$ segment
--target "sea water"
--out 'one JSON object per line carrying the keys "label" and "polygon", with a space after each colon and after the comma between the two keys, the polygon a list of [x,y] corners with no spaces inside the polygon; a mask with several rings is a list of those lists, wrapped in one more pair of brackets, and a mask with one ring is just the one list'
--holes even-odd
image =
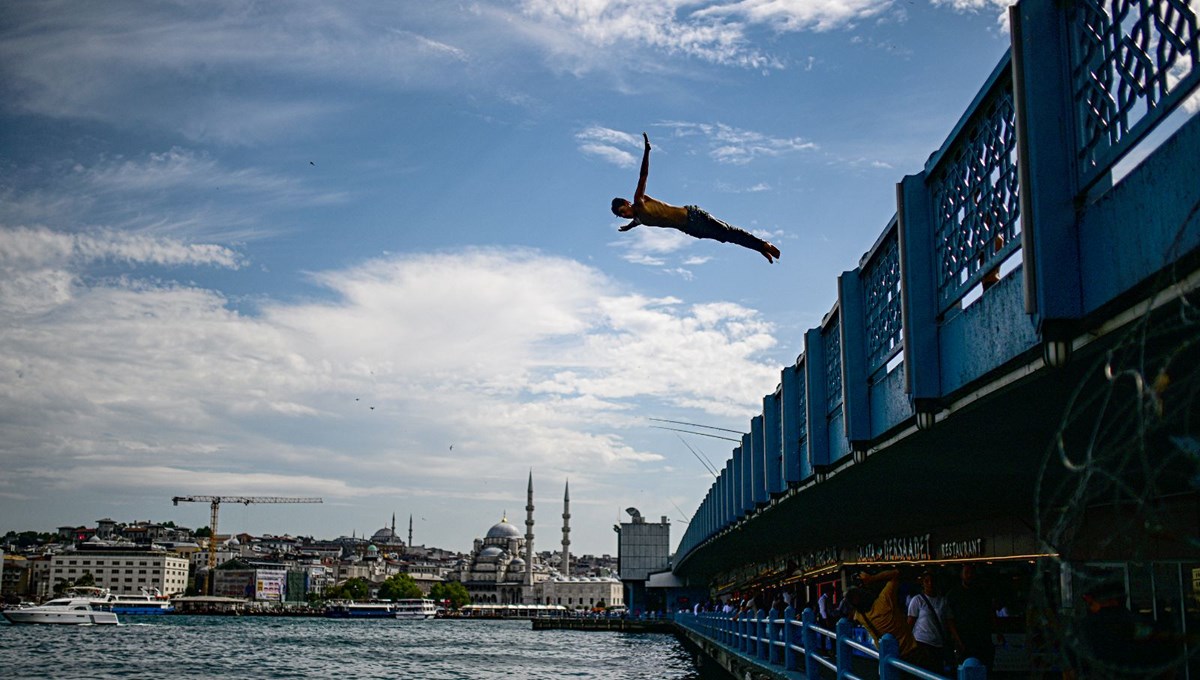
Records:
{"label": "sea water", "polygon": [[168,615],[123,618],[120,626],[7,625],[0,619],[0,678],[286,678],[555,679],[650,679],[707,680],[727,677],[720,670],[700,663],[674,636],[668,634],[566,631],[532,631],[529,621],[445,619],[422,621]]}

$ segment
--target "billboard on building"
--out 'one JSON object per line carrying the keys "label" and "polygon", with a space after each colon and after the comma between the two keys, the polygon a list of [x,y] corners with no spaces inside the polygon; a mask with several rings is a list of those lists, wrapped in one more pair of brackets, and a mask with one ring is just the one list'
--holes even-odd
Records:
{"label": "billboard on building", "polygon": [[279,602],[283,601],[286,590],[285,586],[287,574],[286,570],[274,570],[258,569],[256,575],[255,600]]}

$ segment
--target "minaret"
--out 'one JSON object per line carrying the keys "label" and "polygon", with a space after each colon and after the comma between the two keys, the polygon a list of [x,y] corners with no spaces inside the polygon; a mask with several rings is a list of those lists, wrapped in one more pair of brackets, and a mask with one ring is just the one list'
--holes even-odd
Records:
{"label": "minaret", "polygon": [[409,523],[408,538],[408,546],[411,551],[413,543],[413,517],[410,513]]}
{"label": "minaret", "polygon": [[395,531],[396,527],[395,518],[395,511],[392,515],[391,526],[391,534],[394,541],[396,535]]}
{"label": "minaret", "polygon": [[569,510],[569,481],[565,483],[564,498],[564,508],[562,516],[563,520],[561,570],[563,577],[570,577],[569,536],[570,530],[569,521],[571,516]]}
{"label": "minaret", "polygon": [[[526,504],[527,517],[525,521],[526,527],[526,560],[525,586],[532,587],[533,581],[534,514],[533,490],[532,477],[532,470],[530,470],[527,492],[527,506]],[[529,591],[529,597],[532,598],[532,591]]]}

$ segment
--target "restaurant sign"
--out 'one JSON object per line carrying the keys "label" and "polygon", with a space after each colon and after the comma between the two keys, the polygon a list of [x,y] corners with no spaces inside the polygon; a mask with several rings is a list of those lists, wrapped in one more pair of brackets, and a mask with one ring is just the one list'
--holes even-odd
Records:
{"label": "restaurant sign", "polygon": [[931,559],[930,534],[925,534],[917,536],[892,538],[878,543],[867,544],[858,546],[857,551],[857,561],[865,562],[909,561]]}

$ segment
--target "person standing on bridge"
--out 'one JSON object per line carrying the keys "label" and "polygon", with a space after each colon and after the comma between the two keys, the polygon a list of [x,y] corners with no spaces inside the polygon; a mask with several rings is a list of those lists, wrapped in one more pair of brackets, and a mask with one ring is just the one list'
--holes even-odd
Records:
{"label": "person standing on bridge", "polygon": [[632,202],[620,197],[612,199],[611,209],[614,214],[633,221],[620,227],[619,231],[627,231],[640,225],[656,227],[673,228],[695,238],[710,239],[742,246],[760,253],[772,263],[781,256],[777,247],[741,229],[725,223],[694,205],[679,207],[655,199],[645,194],[651,147],[647,134],[643,133],[644,151],[638,184]]}
{"label": "person standing on bridge", "polygon": [[917,647],[914,657],[914,663],[934,673],[943,674],[948,661],[953,666],[953,651],[965,649],[956,625],[953,611],[948,605],[940,575],[927,568],[921,575],[922,591],[909,602],[907,622],[912,628]]}
{"label": "person standing on bridge", "polygon": [[[843,605],[849,610],[845,613],[865,628],[878,647],[880,638],[889,633],[897,640],[901,659],[911,662],[917,646],[903,606],[899,599],[898,587],[899,571],[894,569],[874,574],[862,572],[857,576],[861,586],[851,588],[844,594]],[[881,582],[885,584],[877,596],[867,587]]]}

